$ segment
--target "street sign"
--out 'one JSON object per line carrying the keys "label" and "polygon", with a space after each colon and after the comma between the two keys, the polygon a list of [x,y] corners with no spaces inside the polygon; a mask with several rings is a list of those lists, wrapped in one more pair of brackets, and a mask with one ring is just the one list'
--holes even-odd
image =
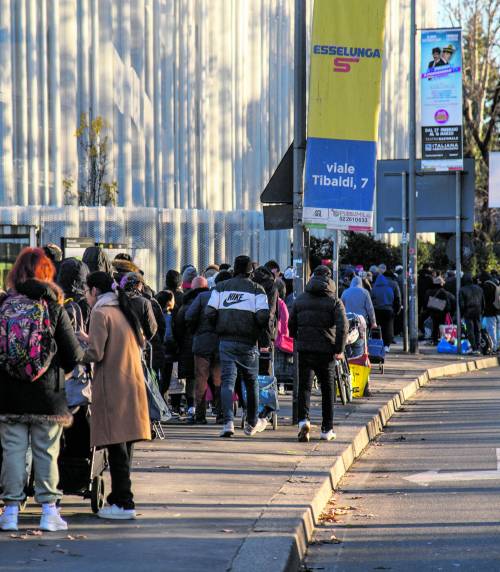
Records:
{"label": "street sign", "polygon": [[293,228],[293,141],[269,181],[261,195],[260,200],[263,205],[264,225],[264,230],[276,230],[289,229]]}
{"label": "street sign", "polygon": [[422,169],[437,172],[463,170],[462,117],[462,60],[461,29],[430,29],[421,31],[421,68],[420,79],[422,146]]}
{"label": "street sign", "polygon": [[[417,161],[416,194],[416,205],[417,233],[428,232],[454,233],[456,229],[455,220],[455,205],[456,183],[455,174],[446,172],[425,172],[421,170],[421,161]],[[376,219],[376,228],[378,233],[402,233],[402,196],[401,187],[402,173],[407,173],[409,169],[408,160],[383,160],[377,162]],[[465,159],[462,175],[461,213],[462,225],[462,232],[472,232],[474,225],[475,169],[474,159]]]}

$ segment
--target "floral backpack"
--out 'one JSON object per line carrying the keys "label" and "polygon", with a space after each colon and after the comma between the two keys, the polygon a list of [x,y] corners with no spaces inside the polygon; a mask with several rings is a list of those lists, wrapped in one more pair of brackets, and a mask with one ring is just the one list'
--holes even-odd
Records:
{"label": "floral backpack", "polygon": [[33,382],[40,378],[49,368],[56,349],[52,331],[48,305],[45,300],[33,300],[23,295],[15,295],[6,298],[0,309],[0,367],[9,375],[17,379]]}

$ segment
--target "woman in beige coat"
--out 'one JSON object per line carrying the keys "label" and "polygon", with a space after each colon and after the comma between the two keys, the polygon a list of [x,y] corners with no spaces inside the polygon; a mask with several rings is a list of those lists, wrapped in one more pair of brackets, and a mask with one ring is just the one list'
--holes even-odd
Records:
{"label": "woman in beige coat", "polygon": [[109,505],[99,511],[98,516],[102,518],[129,519],[136,517],[131,485],[130,472],[134,442],[151,438],[149,414],[143,369],[141,363],[141,349],[143,338],[139,323],[131,309],[124,294],[118,294],[113,290],[115,286],[112,277],[104,272],[94,272],[87,277],[86,299],[92,308],[88,339],[88,347],[83,361],[95,363],[92,387],[91,446],[107,447],[111,478],[111,492],[107,499]]}

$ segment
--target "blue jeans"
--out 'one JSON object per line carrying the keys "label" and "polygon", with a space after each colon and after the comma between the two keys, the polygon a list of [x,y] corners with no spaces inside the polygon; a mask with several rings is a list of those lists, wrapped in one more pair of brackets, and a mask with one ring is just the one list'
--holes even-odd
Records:
{"label": "blue jeans", "polygon": [[492,340],[493,344],[493,350],[498,351],[500,344],[500,315],[495,316],[489,316],[483,318],[486,329]]}
{"label": "blue jeans", "polygon": [[224,423],[233,422],[233,394],[238,373],[246,387],[247,395],[247,421],[251,426],[255,426],[257,422],[258,392],[258,384],[259,352],[257,346],[235,341],[228,341],[220,340],[221,384],[221,397]]}

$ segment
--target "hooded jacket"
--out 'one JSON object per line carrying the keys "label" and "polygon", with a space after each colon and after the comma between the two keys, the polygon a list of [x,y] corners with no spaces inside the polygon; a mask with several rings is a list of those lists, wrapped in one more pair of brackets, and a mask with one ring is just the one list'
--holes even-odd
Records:
{"label": "hooded jacket", "polygon": [[376,319],[373,304],[369,292],[364,288],[362,279],[358,276],[355,276],[352,280],[349,288],[343,291],[341,299],[345,307],[345,311],[354,313],[363,316],[366,322],[372,325],[376,324]]}
{"label": "hooded jacket", "polygon": [[261,333],[269,327],[269,307],[266,293],[263,287],[253,282],[245,274],[240,274],[232,278],[219,283],[211,292],[211,296],[207,306],[206,313],[208,317],[216,326],[216,331],[221,340],[242,342],[251,345],[255,345]]}
{"label": "hooded jacket", "polygon": [[89,273],[89,269],[85,263],[75,258],[69,258],[62,261],[58,272],[57,283],[63,290],[65,298],[65,307],[68,312],[74,331],[81,329],[79,322],[79,312],[77,306],[81,312],[81,317],[83,321],[83,328],[87,332],[90,315],[90,307],[85,298],[84,293],[86,286],[86,279]]}
{"label": "hooded jacket", "polygon": [[339,354],[344,351],[348,330],[348,324],[343,303],[336,296],[335,284],[330,278],[313,275],[306,287],[305,292],[297,297],[293,304],[289,320],[289,328],[290,336],[296,340],[296,347],[299,352],[321,353],[330,355]]}
{"label": "hooded jacket", "polygon": [[269,320],[267,328],[263,330],[259,336],[259,346],[264,348],[269,347],[276,337],[277,323],[277,314],[279,291],[273,273],[267,268],[262,266],[257,268],[254,272],[252,279],[255,283],[260,284],[264,289],[267,295],[269,311]]}
{"label": "hooded jacket", "polygon": [[[67,312],[57,301],[57,296],[50,284],[36,280],[29,280],[17,288],[17,294],[22,294],[33,300],[46,300],[48,304],[52,332],[57,348],[47,371],[38,379],[34,381],[24,381],[10,377],[5,371],[0,371],[0,422],[39,423],[57,423],[65,427],[71,425],[72,416],[68,409],[64,388],[64,373],[70,373],[78,362],[83,358],[84,353],[73,331]],[[5,295],[1,302],[5,302]]]}
{"label": "hooded jacket", "polygon": [[379,273],[371,292],[371,297],[375,310],[392,310],[395,314],[399,313],[401,306],[401,297],[398,285],[395,281]]}
{"label": "hooded jacket", "polygon": [[467,273],[463,276],[462,283],[459,293],[459,303],[462,317],[468,319],[477,319],[481,317],[484,311],[485,305],[483,290],[480,286],[473,284],[471,273]]}
{"label": "hooded jacket", "polygon": [[112,274],[112,266],[106,254],[101,247],[88,247],[85,251],[83,255],[82,260],[87,266],[90,272],[101,271],[106,272]]}
{"label": "hooded jacket", "polygon": [[215,327],[206,314],[205,311],[211,296],[209,288],[199,289],[199,293],[186,311],[186,321],[189,325],[190,329],[193,333],[193,339],[192,350],[195,355],[210,356],[218,353],[219,345],[219,338],[215,330]]}

